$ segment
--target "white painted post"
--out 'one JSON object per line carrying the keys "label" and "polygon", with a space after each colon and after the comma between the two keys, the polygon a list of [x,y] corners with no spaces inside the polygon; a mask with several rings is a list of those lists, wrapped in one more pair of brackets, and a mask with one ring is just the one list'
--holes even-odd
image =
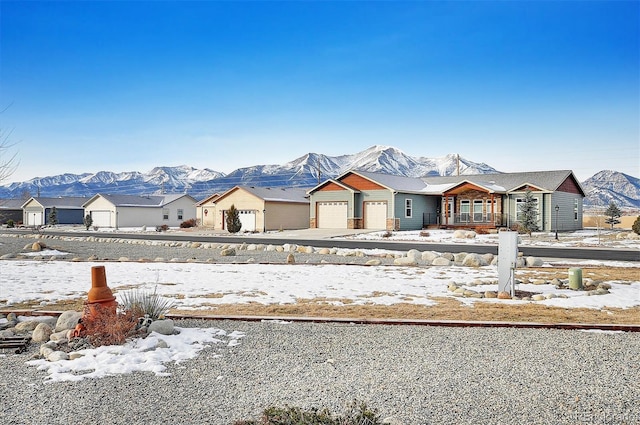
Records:
{"label": "white painted post", "polygon": [[516,267],[517,254],[518,250],[518,233],[514,231],[499,231],[499,247],[498,256],[499,292],[509,292],[513,298],[515,289],[514,284],[514,271]]}

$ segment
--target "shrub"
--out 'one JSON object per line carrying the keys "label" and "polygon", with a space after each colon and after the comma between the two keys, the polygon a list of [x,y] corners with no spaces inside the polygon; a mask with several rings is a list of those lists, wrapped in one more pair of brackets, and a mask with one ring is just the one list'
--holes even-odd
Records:
{"label": "shrub", "polygon": [[239,217],[239,213],[234,204],[233,203],[226,212],[226,222],[227,230],[231,233],[236,233],[241,230],[242,224]]}
{"label": "shrub", "polygon": [[88,214],[84,217],[83,222],[86,228],[86,230],[90,230],[89,229],[93,223],[93,220],[90,214]]}
{"label": "shrub", "polygon": [[368,408],[366,404],[354,401],[349,405],[346,413],[337,416],[333,414],[326,408],[321,409],[313,408],[307,410],[297,407],[270,407],[264,410],[260,420],[243,420],[234,422],[234,425],[309,425],[313,424],[320,425],[380,425],[383,423],[376,411]]}
{"label": "shrub", "polygon": [[180,225],[180,228],[187,228],[196,227],[197,225],[196,219],[192,219],[194,218],[183,221]]}
{"label": "shrub", "polygon": [[[85,328],[86,336],[91,344],[95,347],[107,345],[121,345],[136,334],[136,330],[137,320],[131,311],[126,311],[114,314],[110,309],[99,305],[94,307],[90,320],[82,321]],[[85,318],[88,314],[87,307],[85,307]]]}
{"label": "shrub", "polygon": [[430,233],[428,231],[422,230],[419,235],[422,237],[429,237],[430,235]]}
{"label": "shrub", "polygon": [[137,290],[133,290],[120,293],[121,297],[120,307],[126,311],[132,311],[134,318],[138,318],[146,316],[153,320],[156,320],[164,317],[175,304],[173,300],[162,297],[154,291],[153,293]]}
{"label": "shrub", "polygon": [[156,227],[156,231],[159,232],[164,232],[168,231],[169,227],[168,225],[164,224],[163,225],[157,226]]}
{"label": "shrub", "polygon": [[10,219],[6,222],[8,228],[12,228],[16,226],[15,225],[14,220]]}
{"label": "shrub", "polygon": [[489,234],[489,232],[487,228],[483,227],[477,227],[473,230],[479,235],[484,235]]}
{"label": "shrub", "polygon": [[632,230],[637,234],[640,234],[640,216],[638,216],[634,222],[632,226]]}
{"label": "shrub", "polygon": [[381,237],[385,238],[389,238],[393,235],[392,232],[388,231],[387,231],[381,235],[383,236]]}

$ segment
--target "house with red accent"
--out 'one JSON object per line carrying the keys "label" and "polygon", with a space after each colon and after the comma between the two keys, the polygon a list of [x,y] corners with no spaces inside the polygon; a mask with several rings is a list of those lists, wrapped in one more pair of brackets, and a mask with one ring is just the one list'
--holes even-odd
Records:
{"label": "house with red accent", "polygon": [[310,228],[417,230],[430,227],[447,228],[481,228],[492,229],[512,227],[521,220],[521,209],[528,189],[532,193],[538,212],[538,225],[541,231],[566,231],[582,229],[583,200],[586,194],[571,170],[558,170],[534,172],[487,174],[456,176],[440,176],[416,178],[378,173],[350,170],[333,179],[328,179],[308,191],[310,202]]}

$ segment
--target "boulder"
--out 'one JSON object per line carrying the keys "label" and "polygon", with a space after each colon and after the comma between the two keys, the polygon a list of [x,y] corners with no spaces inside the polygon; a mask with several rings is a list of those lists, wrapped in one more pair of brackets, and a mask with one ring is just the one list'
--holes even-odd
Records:
{"label": "boulder", "polygon": [[419,250],[415,249],[412,249],[407,252],[407,257],[410,258],[415,261],[422,258],[422,254]]}
{"label": "boulder", "polygon": [[15,327],[15,331],[20,333],[25,332],[31,332],[42,322],[40,322],[36,320],[25,320],[27,321],[18,322]]}
{"label": "boulder", "polygon": [[42,322],[37,325],[33,331],[32,336],[32,341],[37,343],[41,343],[49,341],[50,337],[53,332],[53,330],[49,324]]}
{"label": "boulder", "polygon": [[69,310],[64,312],[59,316],[54,329],[54,332],[66,331],[67,330],[74,329],[82,317],[83,313],[71,310]]}
{"label": "boulder", "polygon": [[156,320],[151,323],[148,328],[148,332],[156,332],[163,335],[172,335],[175,329],[173,320],[169,319],[165,319],[163,320]]}
{"label": "boulder", "polygon": [[225,248],[227,249],[223,249],[220,253],[221,256],[234,256],[236,255],[236,251],[235,248]]}
{"label": "boulder", "polygon": [[421,257],[423,261],[432,262],[432,261],[440,256],[439,253],[438,253],[434,251],[426,251],[422,253]]}
{"label": "boulder", "polygon": [[544,262],[539,258],[530,256],[528,257],[526,257],[526,266],[529,267],[539,267],[543,266]]}
{"label": "boulder", "polygon": [[450,266],[452,265],[452,261],[444,257],[438,257],[432,261],[432,265],[435,266]]}
{"label": "boulder", "polygon": [[379,259],[370,259],[372,260],[368,260],[365,264],[369,266],[377,266],[381,264],[381,260]]}
{"label": "boulder", "polygon": [[416,261],[411,257],[402,257],[394,259],[394,263],[395,265],[406,266],[413,266],[417,265]]}
{"label": "boulder", "polygon": [[287,255],[286,263],[289,264],[295,264],[295,258],[292,252]]}
{"label": "boulder", "polygon": [[464,266],[471,267],[476,267],[487,266],[488,264],[484,258],[481,255],[472,253],[471,254],[467,254],[462,261],[462,265]]}
{"label": "boulder", "polygon": [[505,291],[500,291],[499,293],[498,291],[497,298],[500,299],[511,299],[511,295],[507,292]]}
{"label": "boulder", "polygon": [[463,262],[468,253],[463,252],[454,254],[454,262],[457,264],[459,264]]}

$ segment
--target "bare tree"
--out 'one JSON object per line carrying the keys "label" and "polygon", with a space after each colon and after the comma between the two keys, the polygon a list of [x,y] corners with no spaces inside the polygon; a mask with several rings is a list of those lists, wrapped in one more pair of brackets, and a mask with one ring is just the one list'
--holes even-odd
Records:
{"label": "bare tree", "polygon": [[[12,148],[16,145],[9,140],[13,129],[9,130],[0,128],[0,184],[11,176],[16,169],[18,164],[17,156],[17,152],[12,153]],[[6,111],[11,105],[11,104],[0,111],[1,114]]]}

